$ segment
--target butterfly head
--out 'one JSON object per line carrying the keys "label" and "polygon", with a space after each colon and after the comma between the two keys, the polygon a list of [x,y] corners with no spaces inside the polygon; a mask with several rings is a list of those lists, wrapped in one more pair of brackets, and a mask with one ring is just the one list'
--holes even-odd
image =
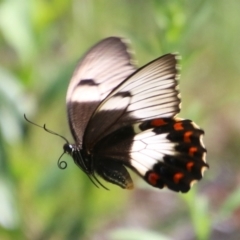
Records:
{"label": "butterfly head", "polygon": [[66,142],[63,146],[64,153],[67,153],[72,156],[72,154],[75,150],[75,149],[74,145],[67,143]]}
{"label": "butterfly head", "polygon": [[[86,155],[82,149],[76,145],[74,144],[69,144],[68,142],[63,145],[63,147],[64,153],[62,154],[68,153],[73,159],[76,165],[82,169],[86,174],[90,174],[92,173],[91,162],[90,156],[86,156]],[[58,165],[61,169],[63,169],[61,164],[62,162],[61,160]]]}
{"label": "butterfly head", "polygon": [[94,170],[93,161],[90,154],[87,154],[85,151],[75,144],[70,144],[67,142],[63,145],[63,149],[64,151],[62,155],[61,155],[58,161],[58,164],[59,168],[64,169],[67,167],[67,163],[64,161],[62,161],[60,160],[62,156],[66,153],[68,153],[73,159],[75,163],[82,171],[86,173],[86,174],[92,182],[96,187],[100,187],[96,184],[98,184],[104,188],[104,189],[108,190],[96,177],[94,173]]}

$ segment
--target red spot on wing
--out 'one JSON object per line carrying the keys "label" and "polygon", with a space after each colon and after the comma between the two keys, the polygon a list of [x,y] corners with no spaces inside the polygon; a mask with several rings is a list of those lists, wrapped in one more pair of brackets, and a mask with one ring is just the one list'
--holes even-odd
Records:
{"label": "red spot on wing", "polygon": [[197,147],[191,147],[189,150],[189,154],[190,156],[194,156],[194,153],[197,152]]}
{"label": "red spot on wing", "polygon": [[186,165],[187,170],[190,171],[191,171],[193,166],[194,166],[194,163],[192,162],[188,162]]}
{"label": "red spot on wing", "polygon": [[167,124],[163,119],[155,119],[151,121],[151,125],[155,127],[161,126]]}
{"label": "red spot on wing", "polygon": [[173,126],[176,131],[184,130],[183,125],[182,127],[182,122],[178,122],[173,125],[175,126]]}
{"label": "red spot on wing", "polygon": [[153,172],[151,172],[148,176],[148,181],[151,185],[156,186],[157,184],[158,179],[159,181],[160,176],[157,174]]}
{"label": "red spot on wing", "polygon": [[174,173],[173,180],[176,184],[178,184],[180,180],[184,177],[184,174],[182,173],[176,173],[175,175]]}
{"label": "red spot on wing", "polygon": [[184,142],[189,143],[191,142],[190,138],[192,134],[192,132],[190,131],[188,131],[184,133]]}

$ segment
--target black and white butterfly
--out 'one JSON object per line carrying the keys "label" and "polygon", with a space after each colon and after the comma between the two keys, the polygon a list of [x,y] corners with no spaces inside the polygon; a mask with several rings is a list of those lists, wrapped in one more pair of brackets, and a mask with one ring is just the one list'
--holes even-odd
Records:
{"label": "black and white butterfly", "polygon": [[177,54],[167,54],[158,58],[138,69],[133,64],[127,46],[121,38],[115,37],[109,37],[99,42],[88,51],[77,66],[69,85],[66,99],[69,124],[75,143],[71,145],[67,142],[64,146],[64,152],[70,154],[76,163],[90,178],[94,183],[102,185],[96,177],[96,174],[111,183],[118,185],[123,188],[129,189],[133,188],[133,182],[126,168],[132,169],[148,183],[153,186],[159,188],[167,187],[175,191],[187,192],[195,181],[201,179],[204,171],[208,166],[205,160],[206,150],[202,141],[203,131],[194,123],[190,120],[186,120],[175,117],[179,113],[181,100],[177,89],[178,83]]}

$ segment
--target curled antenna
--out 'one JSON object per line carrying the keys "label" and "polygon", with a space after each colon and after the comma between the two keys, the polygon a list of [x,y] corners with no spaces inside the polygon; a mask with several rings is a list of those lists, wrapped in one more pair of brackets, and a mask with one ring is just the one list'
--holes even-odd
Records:
{"label": "curled antenna", "polygon": [[[47,132],[49,133],[60,137],[64,140],[65,140],[67,144],[69,144],[68,140],[63,136],[53,131],[48,129],[46,126],[46,124],[45,124],[42,126],[35,123],[31,121],[27,118],[25,114],[24,115],[25,120],[31,124],[43,129]],[[59,158],[57,162],[58,167],[63,170],[67,168],[67,162],[63,160],[61,162],[61,158],[65,153],[64,151]]]}
{"label": "curled antenna", "polygon": [[64,151],[59,158],[57,162],[58,167],[62,170],[66,169],[67,167],[67,162],[63,160],[61,161],[60,161],[62,156],[66,153]]}

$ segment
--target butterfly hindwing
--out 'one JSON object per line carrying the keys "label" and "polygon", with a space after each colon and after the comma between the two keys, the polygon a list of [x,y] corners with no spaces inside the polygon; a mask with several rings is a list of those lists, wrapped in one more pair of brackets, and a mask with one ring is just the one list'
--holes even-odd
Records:
{"label": "butterfly hindwing", "polygon": [[[206,150],[202,142],[202,138],[204,133],[196,124],[189,120],[163,118],[161,119],[155,119],[132,125],[126,126],[107,136],[103,140],[99,142],[94,150],[97,159],[108,159],[112,162],[118,162],[133,169],[137,173],[151,185],[158,188],[168,187],[170,189],[176,191],[187,192],[195,181],[201,179],[204,171],[208,166],[205,161]],[[126,176],[126,185],[120,185],[124,188],[128,188],[129,180]],[[115,172],[115,176],[122,175],[120,168],[118,173]],[[111,167],[107,170],[111,173]]]}
{"label": "butterfly hindwing", "polygon": [[[141,139],[141,135],[139,138],[147,145],[146,150],[140,150],[140,152],[156,159],[158,159],[144,175],[146,181],[153,186],[158,188],[167,187],[172,190],[176,191],[187,192],[195,181],[201,179],[204,171],[208,166],[205,159],[206,151],[205,147],[202,141],[202,139],[204,132],[196,124],[189,120],[185,120],[177,118],[172,119],[156,119],[140,124],[141,129],[149,129],[153,134],[153,136],[146,137],[145,139]],[[159,161],[159,156],[162,159]]]}
{"label": "butterfly hindwing", "polygon": [[98,43],[87,52],[78,65],[73,75],[69,85],[66,98],[67,102],[68,117],[71,131],[76,143],[81,145],[84,133],[89,120],[99,104],[111,91],[131,74],[136,70],[132,63],[131,56],[126,45],[121,38],[113,37],[109,37]]}

